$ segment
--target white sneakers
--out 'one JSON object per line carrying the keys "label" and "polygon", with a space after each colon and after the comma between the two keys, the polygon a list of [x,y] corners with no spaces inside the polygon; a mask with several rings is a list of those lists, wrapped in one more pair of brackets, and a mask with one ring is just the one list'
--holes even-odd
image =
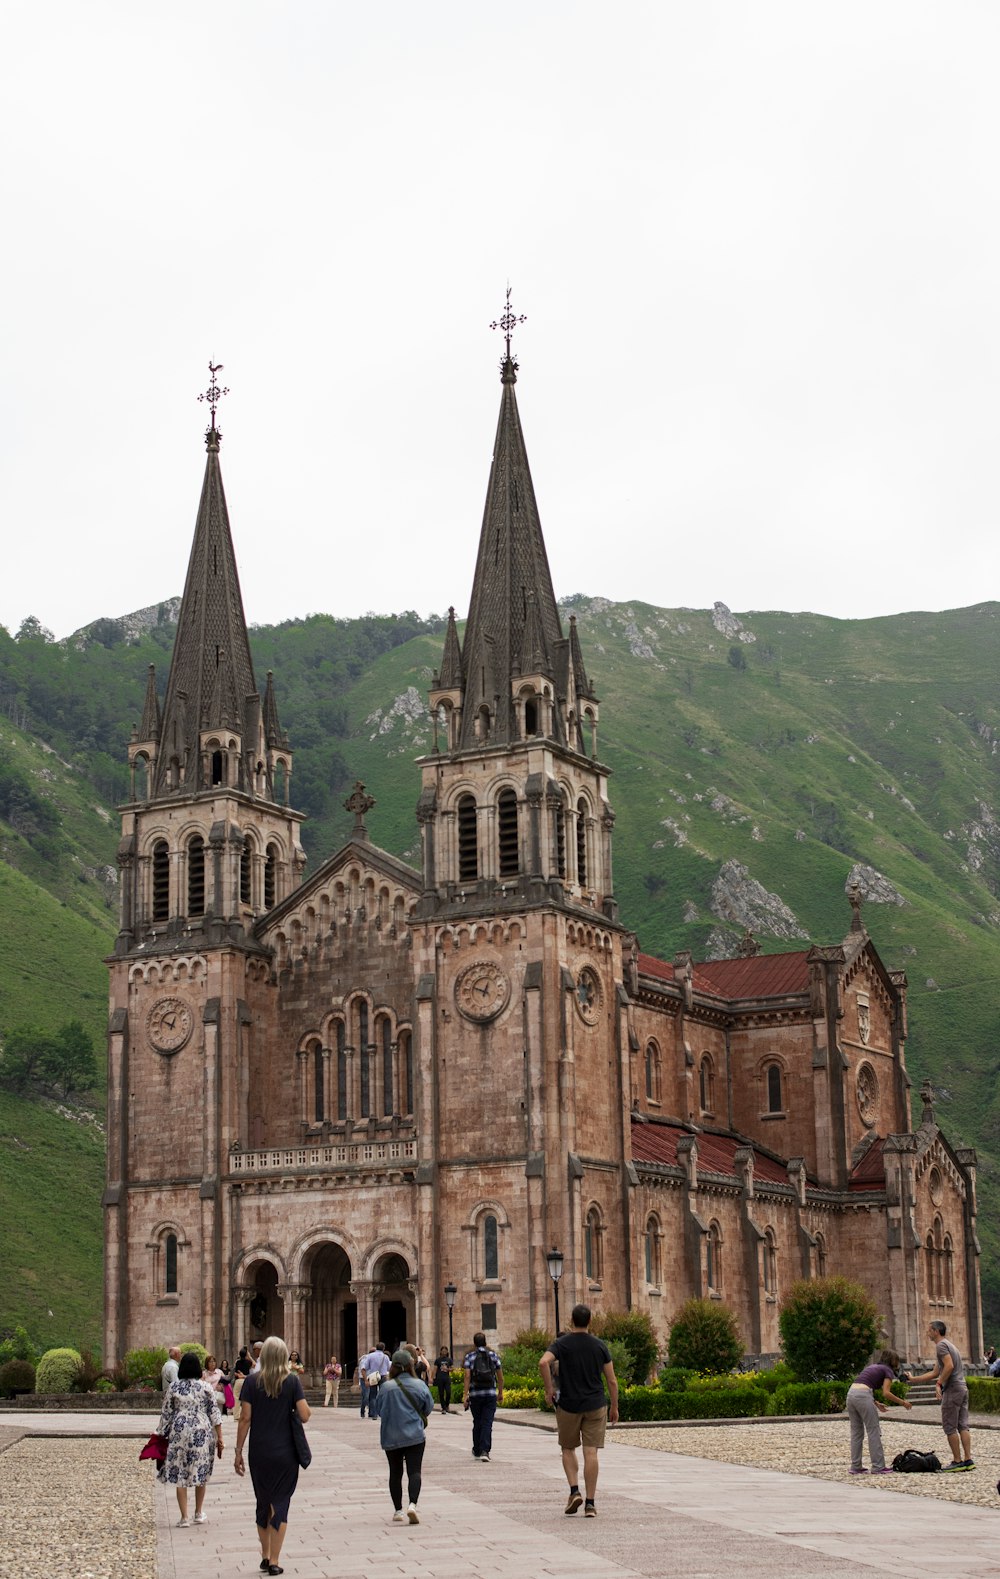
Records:
{"label": "white sneakers", "polygon": [[407,1517],[411,1525],[415,1525],[419,1523],[419,1516],[416,1504],[410,1503],[407,1510]]}
{"label": "white sneakers", "polygon": [[405,1517],[401,1509],[393,1511],[392,1522],[400,1523],[405,1522]]}

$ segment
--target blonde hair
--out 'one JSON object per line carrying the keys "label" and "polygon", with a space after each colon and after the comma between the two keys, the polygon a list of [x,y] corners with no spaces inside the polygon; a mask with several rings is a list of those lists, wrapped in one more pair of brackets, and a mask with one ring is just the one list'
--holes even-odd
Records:
{"label": "blonde hair", "polygon": [[265,1339],[260,1356],[260,1370],[261,1380],[264,1390],[269,1397],[276,1398],[280,1395],[282,1385],[289,1373],[287,1347],[282,1339],[272,1336]]}

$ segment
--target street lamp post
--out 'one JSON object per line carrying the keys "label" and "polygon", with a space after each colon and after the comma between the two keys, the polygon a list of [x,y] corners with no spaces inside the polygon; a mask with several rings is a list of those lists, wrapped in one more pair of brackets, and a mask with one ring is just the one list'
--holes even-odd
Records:
{"label": "street lamp post", "polygon": [[458,1290],[455,1284],[449,1282],[444,1289],[444,1293],[448,1310],[449,1330],[449,1358],[453,1361],[454,1356],[453,1333],[453,1312]]}
{"label": "street lamp post", "polygon": [[563,1272],[563,1254],[554,1246],[546,1255],[548,1271],[554,1287],[555,1315],[555,1337],[559,1336],[560,1329],[559,1306],[559,1282]]}

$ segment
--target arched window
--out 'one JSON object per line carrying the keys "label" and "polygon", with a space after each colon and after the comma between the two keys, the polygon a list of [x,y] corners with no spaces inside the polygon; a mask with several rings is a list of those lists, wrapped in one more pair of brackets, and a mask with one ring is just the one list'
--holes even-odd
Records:
{"label": "arched window", "polygon": [[720,1226],[714,1219],[710,1224],[706,1240],[706,1272],[707,1284],[710,1291],[717,1293],[722,1292],[722,1238]]}
{"label": "arched window", "polygon": [[945,1235],[943,1249],[944,1299],[951,1304],[954,1300],[954,1262],[952,1241],[950,1235]]}
{"label": "arched window", "polygon": [[252,848],[249,838],[244,838],[240,859],[240,895],[241,903],[248,906],[252,904]]}
{"label": "arched window", "polygon": [[711,1113],[714,1107],[713,1100],[714,1071],[711,1057],[706,1053],[701,1060],[699,1074],[699,1085],[700,1105],[703,1112]]}
{"label": "arched window", "polygon": [[472,795],[463,795],[458,802],[457,814],[458,826],[458,840],[459,882],[475,882],[478,877],[477,811],[475,799]]}
{"label": "arched window", "polygon": [[603,1227],[600,1213],[597,1207],[593,1206],[588,1211],[584,1230],[585,1269],[587,1277],[593,1281],[600,1281],[603,1271]]}
{"label": "arched window", "polygon": [[588,882],[587,841],[587,823],[588,809],[586,800],[581,797],[577,805],[577,824],[576,828],[577,860],[577,880],[580,886],[586,886]]}
{"label": "arched window", "polygon": [[166,841],[160,840],[154,845],[152,859],[152,917],[153,921],[169,919],[169,850]]}
{"label": "arched window", "polygon": [[816,1261],[817,1277],[824,1278],[827,1274],[827,1251],[825,1237],[822,1233],[816,1233],[815,1238]]}
{"label": "arched window", "polygon": [[776,1239],[773,1231],[769,1226],[765,1231],[762,1247],[763,1251],[763,1272],[765,1293],[771,1296],[777,1296],[777,1268]]}
{"label": "arched window", "polygon": [[535,737],[538,733],[538,703],[536,698],[530,697],[524,701],[524,737]]}
{"label": "arched window", "polygon": [[490,734],[490,710],[488,705],[484,704],[478,709],[477,722],[477,733],[478,739],[482,742],[488,741]]}
{"label": "arched window", "polygon": [[652,1040],[647,1046],[645,1056],[645,1084],[647,1101],[658,1102],[660,1098],[660,1058],[658,1046]]}
{"label": "arched window", "polygon": [[644,1251],[645,1275],[647,1283],[653,1286],[659,1286],[661,1278],[660,1267],[660,1226],[656,1215],[650,1215],[647,1220],[644,1238]]}
{"label": "arched window", "polygon": [[339,1121],[347,1120],[348,1112],[348,1074],[346,1044],[346,1029],[344,1021],[339,1019],[335,1022],[336,1028],[337,1071],[337,1116]]}
{"label": "arched window", "polygon": [[514,790],[508,788],[501,791],[498,797],[499,876],[504,877],[517,876],[519,869],[519,852],[517,796]]}
{"label": "arched window", "polygon": [[211,758],[211,786],[218,786],[224,785],[226,781],[225,772],[225,759],[221,750],[213,750]]}
{"label": "arched window", "polygon": [[925,1248],[926,1265],[925,1272],[925,1280],[928,1299],[933,1302],[937,1299],[937,1259],[934,1242],[933,1234],[929,1231],[926,1237]]}
{"label": "arched window", "polygon": [[412,1049],[412,1037],[410,1031],[401,1031],[399,1035],[399,1041],[401,1065],[405,1087],[405,1113],[411,1115],[414,1110],[414,1075]]}
{"label": "arched window", "polygon": [[499,1276],[498,1225],[496,1216],[488,1213],[483,1220],[483,1271],[485,1280],[497,1280]]}
{"label": "arched window", "polygon": [[383,1115],[390,1116],[394,1111],[394,1090],[392,1033],[391,1022],[387,1016],[383,1016],[380,1020],[383,1088]]}
{"label": "arched window", "polygon": [[205,911],[205,849],[203,837],[196,835],[190,841],[188,847],[188,916],[202,916]]}
{"label": "arched window", "polygon": [[324,1060],[322,1047],[317,1042],[313,1049],[314,1119],[315,1123],[322,1123],[325,1118],[324,1085]]}
{"label": "arched window", "polygon": [[566,818],[565,805],[561,795],[557,798],[554,810],[555,847],[557,875],[560,879],[566,879]]}
{"label": "arched window", "polygon": [[149,758],[144,755],[138,755],[134,761],[135,779],[132,799],[149,800],[151,775]]}
{"label": "arched window", "polygon": [[164,1242],[164,1294],[176,1294],[178,1290],[178,1240],[175,1233],[167,1233]]}
{"label": "arched window", "polygon": [[276,882],[277,852],[274,844],[268,844],[266,852],[264,870],[264,908],[269,909],[274,906],[276,898]]}
{"label": "arched window", "polygon": [[781,1066],[776,1063],[772,1063],[767,1066],[765,1078],[766,1082],[766,1112],[771,1113],[779,1113],[784,1111]]}
{"label": "arched window", "polygon": [[279,804],[286,804],[288,792],[288,777],[286,765],[283,759],[279,759],[275,763],[273,775],[274,789],[274,801]]}
{"label": "arched window", "polygon": [[369,1012],[367,1002],[363,999],[358,1002],[358,1051],[360,1062],[360,1116],[367,1119],[371,1115],[369,1024]]}

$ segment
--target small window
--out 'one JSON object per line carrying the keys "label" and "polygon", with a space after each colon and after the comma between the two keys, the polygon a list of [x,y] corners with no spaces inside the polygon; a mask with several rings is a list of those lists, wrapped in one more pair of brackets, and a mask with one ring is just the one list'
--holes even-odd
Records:
{"label": "small window", "polygon": [[324,1085],[324,1061],[322,1047],[317,1043],[313,1050],[314,1117],[316,1123],[321,1124],[325,1118]]}
{"label": "small window", "polygon": [[405,1113],[414,1114],[414,1075],[411,1033],[407,1032],[400,1033],[400,1043],[405,1082]]}
{"label": "small window", "polygon": [[495,1215],[489,1214],[484,1218],[483,1227],[483,1259],[484,1277],[488,1280],[495,1280],[499,1277],[498,1262],[498,1224]]}
{"label": "small window", "polygon": [[478,875],[477,812],[475,799],[470,795],[465,795],[460,798],[458,805],[458,829],[459,881],[464,882],[476,882]]}
{"label": "small window", "polygon": [[497,1331],[497,1303],[481,1303],[481,1330],[484,1332]]}
{"label": "small window", "polygon": [[647,1283],[653,1286],[659,1286],[660,1280],[660,1235],[658,1219],[652,1214],[647,1221],[644,1239],[645,1274]]}
{"label": "small window", "polygon": [[166,841],[160,840],[154,845],[152,861],[152,920],[167,920],[169,915],[169,850]]}
{"label": "small window", "polygon": [[360,1091],[360,1116],[368,1119],[371,1115],[370,1068],[370,1051],[368,1043],[369,1031],[368,1022],[369,1018],[368,1003],[362,999],[358,1005],[359,1027]]}
{"label": "small window", "polygon": [[482,742],[488,741],[490,734],[490,708],[485,704],[480,707],[477,717],[477,733],[478,739]]}
{"label": "small window", "polygon": [[779,1064],[773,1063],[767,1067],[766,1076],[767,1110],[770,1114],[783,1112],[782,1072]]}
{"label": "small window", "polygon": [[560,796],[555,807],[554,815],[556,862],[557,876],[562,879],[566,879],[566,813],[563,801]]}
{"label": "small window", "polygon": [[713,1112],[713,1067],[711,1058],[706,1053],[701,1060],[699,1075],[700,1083],[700,1105],[703,1112],[709,1113]]}
{"label": "small window", "polygon": [[525,699],[524,708],[524,731],[525,737],[535,737],[538,733],[538,704],[535,698]]}
{"label": "small window", "polygon": [[584,1242],[586,1275],[592,1281],[600,1281],[603,1269],[603,1231],[600,1213],[596,1207],[592,1207],[588,1212],[585,1225]]}
{"label": "small window", "polygon": [[771,1296],[777,1296],[777,1263],[775,1234],[770,1227],[765,1232],[762,1249],[763,1253],[763,1272],[765,1293]]}
{"label": "small window", "polygon": [[380,1020],[383,1085],[383,1115],[388,1116],[394,1112],[394,1092],[393,1053],[391,1024],[388,1017],[384,1016]]}
{"label": "small window", "polygon": [[708,1288],[718,1294],[722,1289],[722,1241],[721,1232],[718,1222],[713,1220],[709,1227],[706,1244],[706,1273]]}
{"label": "small window", "polygon": [[655,1042],[651,1042],[647,1045],[645,1057],[645,1083],[647,1100],[651,1102],[658,1102],[660,1098],[660,1064],[659,1051]]}
{"label": "small window", "polygon": [[212,753],[211,760],[211,786],[221,786],[225,784],[225,760],[221,750],[217,750]]}
{"label": "small window", "polygon": [[252,849],[249,839],[244,838],[240,860],[240,893],[241,903],[248,906],[252,903]]}
{"label": "small window", "polygon": [[586,886],[588,882],[587,841],[587,818],[588,810],[586,801],[582,798],[577,803],[577,880],[580,886]]}
{"label": "small window", "polygon": [[168,1233],[164,1242],[164,1294],[176,1294],[178,1290],[178,1242],[176,1234]]}
{"label": "small window", "polygon": [[274,845],[270,844],[267,848],[264,869],[264,906],[266,910],[274,907],[276,895],[276,877],[277,853]]}

